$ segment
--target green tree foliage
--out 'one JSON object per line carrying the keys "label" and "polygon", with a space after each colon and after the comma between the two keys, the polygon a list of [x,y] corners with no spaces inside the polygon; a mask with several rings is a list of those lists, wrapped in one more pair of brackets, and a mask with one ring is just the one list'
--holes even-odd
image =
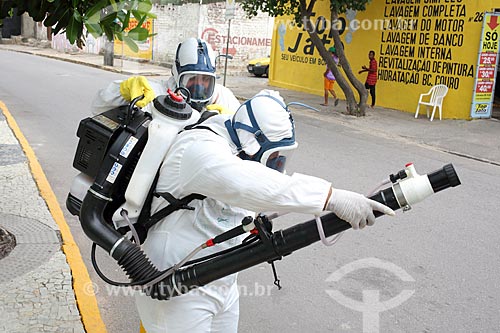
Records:
{"label": "green tree foliage", "polygon": [[340,87],[343,91],[347,100],[347,113],[354,115],[365,115],[366,100],[368,95],[364,86],[355,76],[345,55],[339,33],[339,31],[335,28],[340,26],[338,23],[338,15],[344,13],[349,9],[360,11],[366,10],[366,5],[372,0],[330,0],[330,24],[334,41],[341,67],[350,82],[355,88],[359,95],[359,102],[356,101],[354,94],[349,84],[334,62],[316,31],[315,26],[310,19],[313,13],[314,7],[316,0],[242,0],[242,6],[248,16],[252,17],[256,15],[259,11],[267,13],[271,16],[275,17],[285,15],[292,15],[299,28],[303,27],[308,33],[313,44],[334,74]]}
{"label": "green tree foliage", "polygon": [[[151,0],[116,1],[112,0],[86,0],[82,1],[74,0],[0,0],[0,20],[13,15],[13,9],[17,9],[17,16],[26,13],[36,22],[42,22],[47,27],[52,27],[53,34],[65,33],[71,44],[75,43],[80,47],[84,46],[86,33],[90,33],[95,37],[106,35],[110,41],[115,36],[126,43],[134,50],[138,49],[134,41],[141,41],[150,36],[147,29],[141,27],[144,21],[149,17],[155,17],[150,12],[152,8]],[[138,20],[138,26],[127,32],[123,30],[128,27],[131,16]]]}

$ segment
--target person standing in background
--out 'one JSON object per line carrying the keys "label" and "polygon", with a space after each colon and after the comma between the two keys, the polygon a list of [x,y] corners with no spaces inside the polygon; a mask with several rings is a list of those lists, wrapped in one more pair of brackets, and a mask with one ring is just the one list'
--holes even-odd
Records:
{"label": "person standing in background", "polygon": [[[328,102],[329,92],[334,98],[334,106],[337,106],[339,101],[333,88],[334,85],[336,80],[335,77],[327,65],[326,68],[325,72],[323,73],[324,79],[324,103],[321,103],[321,105],[326,106],[328,106]],[[337,55],[336,56],[336,51],[335,47],[331,47],[330,46],[329,51],[331,54],[336,65],[338,65],[339,61],[339,59]]]}
{"label": "person standing in background", "polygon": [[361,71],[360,69],[359,74],[363,73],[364,72],[368,72],[368,74],[365,83],[365,88],[369,90],[371,97],[372,100],[371,104],[371,108],[375,107],[376,95],[375,90],[375,86],[377,82],[377,62],[375,59],[375,52],[371,49],[368,56],[370,61],[368,69],[367,67],[363,65]]}

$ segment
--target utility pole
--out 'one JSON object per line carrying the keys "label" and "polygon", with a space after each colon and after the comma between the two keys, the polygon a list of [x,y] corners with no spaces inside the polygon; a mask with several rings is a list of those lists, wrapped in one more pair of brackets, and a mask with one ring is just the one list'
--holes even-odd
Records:
{"label": "utility pole", "polygon": [[235,0],[226,0],[226,6],[225,17],[227,21],[228,19],[228,29],[226,46],[225,59],[225,65],[224,72],[223,85],[224,87],[226,83],[227,67],[229,46],[230,36],[230,31],[231,19],[234,18],[236,9]]}
{"label": "utility pole", "polygon": [[225,62],[224,72],[223,85],[224,87],[226,84],[227,64],[228,60],[228,51],[229,47],[230,31],[231,19],[229,19],[228,22],[228,32],[226,45]]}

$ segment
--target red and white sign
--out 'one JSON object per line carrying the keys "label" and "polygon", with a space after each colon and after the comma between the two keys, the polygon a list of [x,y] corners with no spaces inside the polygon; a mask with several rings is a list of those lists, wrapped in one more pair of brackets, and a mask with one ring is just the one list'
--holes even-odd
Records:
{"label": "red and white sign", "polygon": [[478,81],[476,85],[476,93],[492,93],[493,89],[494,83],[493,81]]}
{"label": "red and white sign", "polygon": [[494,79],[495,77],[495,72],[496,68],[494,67],[484,67],[482,66],[478,68],[478,78],[481,79]]}
{"label": "red and white sign", "polygon": [[497,54],[493,53],[481,53],[480,56],[480,60],[479,64],[482,65],[495,65],[497,61]]}
{"label": "red and white sign", "polygon": [[487,12],[484,15],[479,54],[477,69],[477,74],[475,80],[475,88],[472,101],[471,110],[471,118],[486,118],[491,117],[491,112],[494,99],[493,91],[496,78],[496,68],[498,60],[498,54],[500,50],[500,13],[496,12],[495,13]]}
{"label": "red and white sign", "polygon": [[[247,36],[236,35],[229,37],[229,44],[228,53],[234,56],[237,52],[237,48],[242,47],[250,47],[254,48],[269,47],[271,46],[271,38]],[[215,28],[211,27],[203,30],[201,38],[207,41],[212,47],[215,50],[224,49],[221,52],[225,54],[225,50],[228,40],[228,36],[222,34]]]}

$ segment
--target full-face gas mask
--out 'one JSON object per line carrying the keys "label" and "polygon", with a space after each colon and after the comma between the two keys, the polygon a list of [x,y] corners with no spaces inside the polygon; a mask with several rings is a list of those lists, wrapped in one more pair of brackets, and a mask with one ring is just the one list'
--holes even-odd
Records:
{"label": "full-face gas mask", "polygon": [[216,76],[215,73],[215,56],[211,46],[207,44],[204,40],[194,38],[190,38],[179,44],[176,54],[175,63],[172,69],[172,73],[176,81],[177,86],[185,88],[190,92],[191,106],[199,110],[209,103],[214,92]]}
{"label": "full-face gas mask", "polygon": [[256,161],[268,167],[276,170],[280,172],[284,172],[286,163],[291,157],[298,144],[295,140],[295,131],[294,122],[291,114],[279,96],[272,96],[268,91],[257,95],[240,106],[236,113],[231,120],[227,120],[225,125],[232,140],[239,152],[239,156],[244,159]]}

